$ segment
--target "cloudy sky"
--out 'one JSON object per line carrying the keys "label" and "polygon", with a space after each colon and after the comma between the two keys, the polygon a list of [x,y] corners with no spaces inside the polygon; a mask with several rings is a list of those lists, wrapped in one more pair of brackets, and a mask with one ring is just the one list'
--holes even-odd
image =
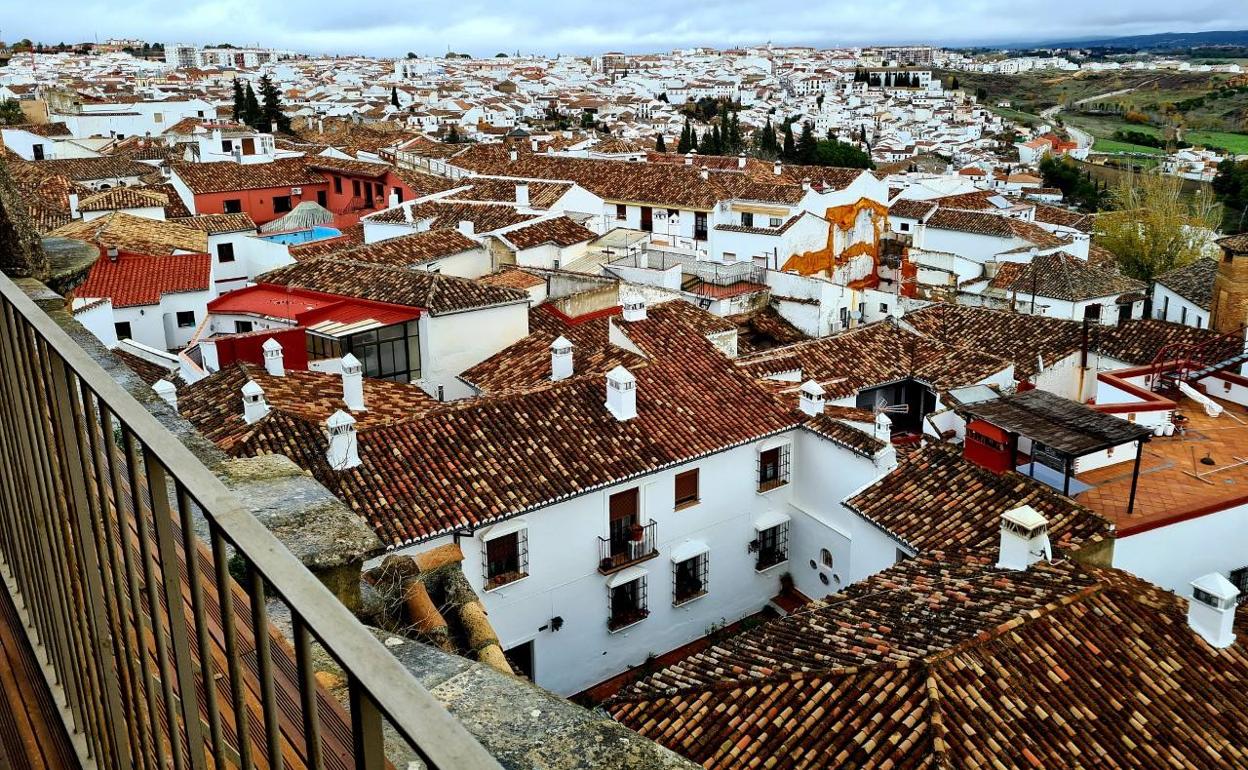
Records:
{"label": "cloudy sky", "polygon": [[868,0],[864,2],[762,2],[743,0],[649,0],[578,2],[563,0],[187,0],[4,0],[0,5],[0,39],[29,39],[51,43],[129,36],[154,41],[255,43],[309,53],[359,53],[382,56],[445,53],[448,48],[485,57],[501,51],[549,54],[611,51],[659,51],[698,45],[723,46],[767,42],[827,46],[878,43],[976,44],[1171,32],[1248,29],[1248,3],[1243,0],[1089,0],[1060,4],[1015,0]]}

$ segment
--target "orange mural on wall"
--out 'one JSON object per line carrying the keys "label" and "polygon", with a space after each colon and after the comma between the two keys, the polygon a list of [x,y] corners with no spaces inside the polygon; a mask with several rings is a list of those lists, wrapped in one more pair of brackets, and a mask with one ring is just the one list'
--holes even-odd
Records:
{"label": "orange mural on wall", "polygon": [[[855,281],[853,288],[864,288],[878,283],[877,269],[880,257],[880,245],[888,217],[887,206],[865,198],[860,198],[856,203],[828,208],[823,216],[830,224],[827,242],[823,248],[791,256],[785,263],[782,269],[808,276],[823,274],[830,276],[840,267],[844,266],[857,257],[870,256],[872,260],[870,275]],[[864,238],[860,226],[860,217],[865,212],[869,214],[871,231],[868,238]],[[838,250],[838,239],[847,244]]]}

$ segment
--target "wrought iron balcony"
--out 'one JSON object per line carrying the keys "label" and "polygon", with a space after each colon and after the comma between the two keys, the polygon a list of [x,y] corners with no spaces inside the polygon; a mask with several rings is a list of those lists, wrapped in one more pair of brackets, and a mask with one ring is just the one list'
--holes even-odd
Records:
{"label": "wrought iron balcony", "polygon": [[657,523],[651,519],[647,525],[636,524],[606,538],[599,537],[599,572],[604,575],[613,573],[632,565],[658,556],[657,545]]}

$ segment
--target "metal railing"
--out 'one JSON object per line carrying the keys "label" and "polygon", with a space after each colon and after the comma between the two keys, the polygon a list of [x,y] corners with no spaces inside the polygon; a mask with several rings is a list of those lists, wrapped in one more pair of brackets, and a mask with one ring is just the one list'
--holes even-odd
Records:
{"label": "metal railing", "polygon": [[620,531],[607,538],[599,537],[599,571],[603,574],[611,574],[626,567],[657,556],[657,523],[651,519],[646,525],[636,524]]}
{"label": "metal railing", "polygon": [[[387,721],[415,754],[433,768],[499,768],[496,762],[384,647],[198,460],[13,283],[0,274],[0,572],[84,765],[105,768],[351,768],[377,770],[386,767],[383,724]],[[345,710],[316,678],[314,641],[341,667],[347,696]],[[269,623],[269,596],[289,607],[293,646]],[[195,535],[197,523],[208,535],[207,545]]]}
{"label": "metal railing", "polygon": [[705,283],[721,286],[729,286],[740,282],[764,283],[766,279],[766,270],[750,262],[719,263],[672,251],[662,247],[657,247],[651,244],[641,251],[609,261],[608,266],[631,267],[656,270],[668,270],[674,267],[680,267],[683,276],[696,278]]}

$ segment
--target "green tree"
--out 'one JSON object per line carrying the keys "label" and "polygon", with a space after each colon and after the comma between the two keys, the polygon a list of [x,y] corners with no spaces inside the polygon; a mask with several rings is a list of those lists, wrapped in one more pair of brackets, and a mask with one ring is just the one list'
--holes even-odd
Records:
{"label": "green tree", "polygon": [[263,118],[263,113],[251,84],[247,83],[245,90],[243,118],[243,122],[248,125],[254,127],[258,127],[262,124]]}
{"label": "green tree", "polygon": [[796,158],[800,163],[807,164],[813,164],[815,161],[815,154],[817,147],[817,141],[814,136],[812,124],[808,121],[803,123],[801,133],[796,144]]}
{"label": "green tree", "polygon": [[687,118],[681,132],[676,151],[680,154],[686,154],[692,149],[691,128]]}
{"label": "green tree", "polygon": [[290,119],[283,113],[280,96],[280,91],[267,75],[261,78],[260,83],[261,95],[263,102],[260,129],[265,130],[273,130],[277,132],[290,133]]}
{"label": "green tree", "polygon": [[1149,174],[1138,177],[1129,174],[1110,194],[1112,209],[1097,216],[1093,241],[1116,255],[1123,274],[1149,282],[1162,273],[1190,263],[1204,254],[1209,236],[1221,221],[1221,212],[1211,190],[1204,188],[1191,195],[1184,193],[1182,179],[1171,175]]}
{"label": "green tree", "polygon": [[662,153],[666,153],[666,145],[665,140],[663,134],[660,133],[656,135],[656,143],[655,147],[657,152]]}
{"label": "green tree", "polygon": [[1243,232],[1248,224],[1248,161],[1236,162],[1228,158],[1220,163],[1215,177],[1212,182],[1212,191],[1225,208],[1224,231],[1231,233]]}
{"label": "green tree", "polygon": [[699,150],[699,143],[696,129],[690,124],[690,146],[689,151],[698,152]]}
{"label": "green tree", "polygon": [[446,132],[443,141],[449,144],[456,144],[460,142],[460,138],[459,133],[455,124],[451,124]]}
{"label": "green tree", "polygon": [[794,139],[792,132],[792,125],[791,121],[785,121],[783,131],[783,142],[780,155],[781,158],[787,161],[794,161],[796,156],[796,151]]}
{"label": "green tree", "polygon": [[819,141],[814,152],[813,165],[869,169],[874,167],[869,154],[854,145],[833,139]]}
{"label": "green tree", "polygon": [[400,105],[399,99],[397,93],[397,87],[392,86],[391,103],[394,107],[398,108]]}
{"label": "green tree", "polygon": [[233,81],[233,106],[232,115],[235,122],[244,120],[246,109],[245,96],[243,90],[241,81],[236,77]]}
{"label": "green tree", "polygon": [[26,122],[25,116],[21,109],[19,101],[14,99],[6,99],[0,105],[0,125],[18,125]]}

